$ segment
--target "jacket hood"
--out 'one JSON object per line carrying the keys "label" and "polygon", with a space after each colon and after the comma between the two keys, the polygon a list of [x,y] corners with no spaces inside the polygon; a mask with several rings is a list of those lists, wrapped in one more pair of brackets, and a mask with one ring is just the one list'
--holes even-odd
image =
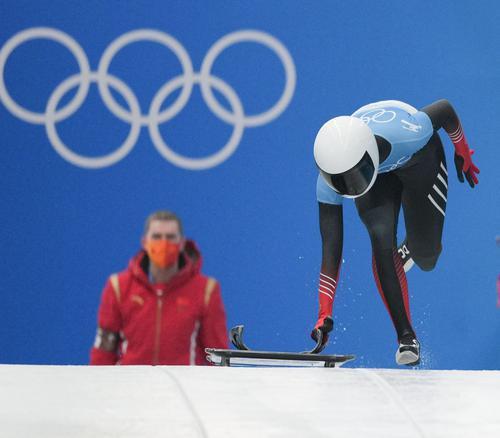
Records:
{"label": "jacket hood", "polygon": [[[187,281],[194,276],[200,273],[202,265],[202,256],[196,243],[192,240],[186,239],[184,248],[178,257],[179,270],[168,283],[168,288],[178,286]],[[149,279],[149,265],[150,261],[146,251],[142,249],[130,260],[127,270],[130,272],[133,277],[146,284],[150,284]]]}

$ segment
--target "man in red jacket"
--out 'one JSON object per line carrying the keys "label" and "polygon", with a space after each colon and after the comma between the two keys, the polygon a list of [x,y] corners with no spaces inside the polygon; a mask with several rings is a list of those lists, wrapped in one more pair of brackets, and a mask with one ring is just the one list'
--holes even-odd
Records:
{"label": "man in red jacket", "polygon": [[163,210],[150,215],[146,221],[141,250],[130,262],[126,270],[110,276],[104,289],[98,314],[98,326],[96,339],[92,349],[90,363],[94,365],[208,365],[204,351],[205,347],[228,348],[225,312],[218,282],[200,272],[202,261],[201,254],[193,241],[184,239],[181,221],[175,214]]}

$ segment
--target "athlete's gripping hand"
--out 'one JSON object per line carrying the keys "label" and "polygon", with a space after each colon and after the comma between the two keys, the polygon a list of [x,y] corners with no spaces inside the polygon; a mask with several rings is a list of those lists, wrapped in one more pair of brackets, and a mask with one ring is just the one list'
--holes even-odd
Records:
{"label": "athlete's gripping hand", "polygon": [[323,316],[318,319],[311,333],[311,338],[318,343],[318,344],[313,352],[318,353],[324,349],[328,342],[329,336],[329,332],[331,332],[333,328],[333,319],[329,316]]}

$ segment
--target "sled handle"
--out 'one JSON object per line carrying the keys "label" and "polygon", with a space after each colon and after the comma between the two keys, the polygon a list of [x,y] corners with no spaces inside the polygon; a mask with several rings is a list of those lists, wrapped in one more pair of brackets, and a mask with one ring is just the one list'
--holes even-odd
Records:
{"label": "sled handle", "polygon": [[244,325],[237,325],[230,330],[230,339],[233,345],[239,350],[250,350],[245,344],[243,340],[243,335]]}
{"label": "sled handle", "polygon": [[[244,325],[237,325],[232,328],[229,333],[230,339],[235,348],[239,350],[250,350],[243,341],[243,337]],[[304,351],[303,353],[308,354],[317,354],[321,352],[326,346],[328,342],[323,342],[324,337],[324,333],[319,329],[315,329],[316,335],[316,344],[312,350],[308,351]]]}
{"label": "sled handle", "polygon": [[312,350],[304,352],[304,353],[313,354],[317,354],[321,352],[326,346],[328,342],[328,339],[327,341],[323,343],[324,334],[323,333],[320,329],[315,329],[316,339],[316,344],[314,348]]}

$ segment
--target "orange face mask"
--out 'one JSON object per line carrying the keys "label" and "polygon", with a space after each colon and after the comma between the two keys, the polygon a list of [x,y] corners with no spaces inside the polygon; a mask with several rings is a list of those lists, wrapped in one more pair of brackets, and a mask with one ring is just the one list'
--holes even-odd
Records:
{"label": "orange face mask", "polygon": [[146,243],[146,251],[151,261],[157,266],[164,269],[176,263],[180,252],[180,244],[171,242],[165,239],[159,240],[148,240]]}

